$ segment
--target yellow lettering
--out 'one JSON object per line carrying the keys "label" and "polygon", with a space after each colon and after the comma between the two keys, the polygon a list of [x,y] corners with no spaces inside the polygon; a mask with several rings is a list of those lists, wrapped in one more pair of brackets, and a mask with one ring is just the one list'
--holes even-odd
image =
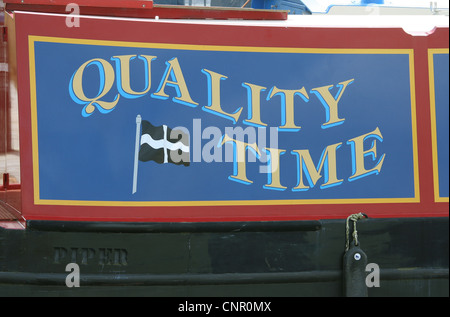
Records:
{"label": "yellow lettering", "polygon": [[271,98],[276,95],[280,95],[281,99],[281,121],[282,125],[278,129],[283,129],[287,131],[297,131],[302,127],[295,125],[294,120],[294,99],[295,95],[301,96],[303,100],[307,102],[309,99],[305,88],[304,87],[298,90],[294,90],[280,89],[274,86],[270,91],[267,100]]}
{"label": "yellow lettering", "polygon": [[233,156],[234,170],[233,175],[229,176],[229,179],[246,184],[254,183],[247,178],[246,171],[246,163],[247,159],[246,150],[249,149],[253,150],[259,157],[261,154],[256,144],[256,143],[249,144],[245,142],[237,140],[231,138],[226,134],[225,134],[222,141],[221,145],[225,144],[225,143],[229,142],[233,143],[233,152],[234,150]]}
{"label": "yellow lettering", "polygon": [[[351,145],[352,161],[352,174],[348,180],[351,181],[367,176],[371,174],[378,174],[380,171],[385,158],[385,154],[384,153],[372,169],[366,169],[365,164],[365,156],[371,156],[374,162],[377,157],[377,140],[382,143],[383,139],[381,132],[378,127],[373,131],[368,133],[352,139],[348,140],[347,143]],[[368,150],[364,150],[364,141],[368,140],[373,138],[371,146]]]}
{"label": "yellow lettering", "polygon": [[287,187],[281,185],[280,180],[280,155],[284,154],[286,150],[279,149],[265,148],[266,151],[269,152],[270,157],[269,162],[270,168],[269,166],[268,177],[268,184],[264,185],[263,187],[267,189],[281,190],[285,190]]}
{"label": "yellow lettering", "polygon": [[331,96],[330,89],[335,85],[330,85],[312,89],[311,93],[315,94],[321,102],[325,109],[326,113],[326,123],[322,124],[322,128],[327,128],[335,126],[343,123],[346,120],[339,118],[338,113],[338,103],[348,85],[352,83],[355,79],[351,79],[346,81],[338,83],[339,90],[335,97]]}
{"label": "yellow lettering", "polygon": [[176,90],[177,96],[173,98],[173,101],[189,106],[194,107],[198,105],[198,103],[194,102],[191,97],[188,90],[182,71],[177,58],[174,58],[166,62],[167,67],[160,84],[156,92],[151,95],[152,97],[160,99],[168,99],[169,96],[165,93],[166,86],[171,86]]}
{"label": "yellow lettering", "polygon": [[[99,100],[102,98],[111,90],[115,77],[113,67],[106,61],[97,57],[96,59],[91,59],[80,66],[71,79],[70,88],[70,95],[75,102],[85,105],[82,111],[82,115],[86,117],[91,115],[96,108],[102,113],[107,113],[113,110],[119,100],[120,95],[118,93],[114,100],[110,102]],[[97,96],[92,98],[86,96],[83,89],[83,74],[86,68],[91,65],[95,65],[98,69],[100,77],[100,81],[99,90]]]}
{"label": "yellow lettering", "polygon": [[268,125],[261,121],[260,106],[260,97],[261,91],[263,91],[267,88],[261,86],[248,83],[243,83],[242,86],[247,88],[248,94],[248,119],[244,119],[244,123],[255,126],[262,127]]}
{"label": "yellow lettering", "polygon": [[203,69],[202,72],[207,75],[208,81],[208,105],[201,108],[204,110],[220,116],[232,120],[235,124],[239,118],[242,111],[242,107],[237,109],[234,113],[228,113],[223,110],[221,104],[221,96],[220,81],[228,78],[228,77],[206,69]]}
{"label": "yellow lettering", "polygon": [[[321,171],[325,166],[325,176],[324,183],[319,187],[324,188],[340,185],[344,180],[337,178],[336,157],[336,150],[340,147],[342,143],[338,143],[336,144],[330,145],[323,151],[317,168],[315,167],[309,152],[309,150],[294,150],[290,152],[297,156],[298,169],[297,172],[297,185],[291,190],[296,191],[303,191],[313,187],[322,176]],[[306,186],[303,181],[303,176],[305,176],[308,182],[309,186]]]}
{"label": "yellow lettering", "polygon": [[138,58],[144,61],[145,67],[145,73],[144,77],[145,83],[144,90],[140,92],[134,91],[131,87],[130,65],[130,61],[136,58],[138,55],[124,55],[120,56],[113,56],[111,59],[116,61],[117,85],[118,89],[120,93],[123,97],[132,98],[136,98],[140,96],[144,95],[150,90],[151,84],[151,61],[156,58],[156,56],[140,55],[139,54]]}

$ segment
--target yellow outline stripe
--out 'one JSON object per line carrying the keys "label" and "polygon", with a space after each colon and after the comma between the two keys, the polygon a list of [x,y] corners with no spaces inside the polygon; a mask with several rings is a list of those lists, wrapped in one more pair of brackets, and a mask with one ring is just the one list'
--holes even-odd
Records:
{"label": "yellow outline stripe", "polygon": [[449,202],[449,197],[441,197],[439,190],[439,174],[438,157],[437,134],[436,102],[435,101],[435,88],[434,65],[434,54],[449,54],[449,49],[428,49],[428,60],[429,80],[430,102],[431,127],[432,139],[432,149],[433,171],[434,197],[435,202]]}
{"label": "yellow outline stripe", "polygon": [[350,204],[366,204],[389,203],[412,203],[419,202],[412,198],[360,198],[356,199],[314,199],[282,200],[239,200],[189,201],[87,201],[77,200],[73,201],[69,200],[52,200],[42,199],[34,204],[49,205],[85,206],[120,206],[124,207],[128,206],[133,207],[162,207],[185,206],[247,206],[276,205],[311,205]]}
{"label": "yellow outline stripe", "polygon": [[418,161],[417,133],[417,120],[416,111],[415,80],[414,57],[414,51],[412,49],[409,55],[410,80],[411,105],[411,113],[412,135],[413,155],[414,177],[414,190],[415,194],[414,195],[418,202],[420,202],[419,170]]}
{"label": "yellow outline stripe", "polygon": [[399,54],[412,53],[414,49],[346,49],[312,48],[300,48],[278,47],[263,47],[241,46],[229,46],[207,45],[174,44],[160,43],[134,42],[129,42],[102,40],[77,39],[69,38],[52,37],[42,36],[36,36],[30,35],[29,38],[34,41],[69,44],[94,45],[99,46],[114,46],[119,47],[142,48],[167,49],[187,50],[208,51],[219,51],[242,52],[257,52],[280,53],[304,53],[327,54],[331,53],[346,54]]}
{"label": "yellow outline stripe", "polygon": [[33,173],[34,202],[37,203],[40,199],[39,174],[39,166],[38,143],[37,113],[36,85],[35,70],[35,55],[34,42],[33,37],[30,36],[28,41],[29,49],[29,56],[30,78],[30,92],[31,114],[32,147]]}
{"label": "yellow outline stripe", "polygon": [[[200,45],[128,42],[63,38],[29,35],[30,80],[31,114],[32,124],[32,146],[34,189],[34,204],[39,205],[97,206],[226,206],[249,205],[302,205],[319,204],[323,205],[332,204],[358,204],[381,203],[420,203],[417,139],[416,116],[415,84],[414,77],[414,60],[413,49],[340,49],[306,48],[266,47],[226,46]],[[369,198],[347,199],[309,199],[287,200],[225,200],[203,201],[97,201],[75,200],[56,200],[40,199],[39,178],[37,111],[35,74],[35,58],[34,45],[35,41],[44,42],[70,44],[125,47],[187,50],[210,51],[257,52],[284,53],[344,54],[409,54],[411,102],[412,133],[414,186],[414,198]]]}

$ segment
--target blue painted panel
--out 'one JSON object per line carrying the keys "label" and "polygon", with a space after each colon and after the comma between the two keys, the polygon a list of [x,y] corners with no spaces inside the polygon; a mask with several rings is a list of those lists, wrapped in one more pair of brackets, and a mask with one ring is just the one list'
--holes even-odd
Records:
{"label": "blue painted panel", "polygon": [[439,183],[439,197],[449,197],[449,53],[445,54],[433,54],[434,76],[436,123],[437,153],[438,161]]}
{"label": "blue painted panel", "polygon": [[[50,39],[35,41],[36,105],[37,143],[39,178],[39,195],[42,200],[92,201],[97,202],[132,201],[164,202],[191,201],[284,201],[376,199],[415,199],[415,166],[413,130],[414,103],[411,99],[410,61],[409,51],[388,53],[329,50],[325,51],[272,52],[261,48],[261,52],[252,52],[237,48],[225,47],[219,51],[198,47],[128,47],[112,44],[98,45],[75,43],[57,43]],[[189,134],[190,166],[138,161],[137,190],[132,192],[133,176],[135,168],[136,115],[156,126],[183,127]],[[134,55],[130,62],[130,87],[136,94],[126,94],[120,80],[119,56]],[[256,147],[247,146],[245,166],[237,162],[242,152],[237,140],[231,129],[245,129],[250,134],[243,141],[249,144],[256,141]],[[81,73],[84,102],[77,95],[76,72]],[[276,159],[276,149],[280,149],[279,169],[267,169]],[[100,103],[118,101],[112,109],[104,110]],[[337,119],[333,120],[332,100],[336,101]],[[260,107],[260,121],[253,116],[255,107]],[[270,131],[277,132],[277,145],[270,138]],[[97,99],[92,105],[94,110],[89,114],[89,100]],[[152,67],[147,75],[146,55]],[[219,99],[222,113],[215,110]],[[293,99],[293,114],[288,105]],[[220,95],[217,89],[220,82]]]}

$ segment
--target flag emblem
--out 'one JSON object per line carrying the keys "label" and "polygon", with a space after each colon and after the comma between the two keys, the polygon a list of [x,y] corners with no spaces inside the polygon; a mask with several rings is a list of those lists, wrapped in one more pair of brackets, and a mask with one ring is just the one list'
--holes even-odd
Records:
{"label": "flag emblem", "polygon": [[167,163],[173,163],[173,164],[189,166],[189,135],[181,130],[175,130],[170,128],[165,125],[159,126],[154,126],[148,121],[142,119],[142,131],[140,141],[139,160],[145,162],[150,161],[154,161],[160,164]]}
{"label": "flag emblem", "polygon": [[148,162],[149,161],[154,161],[159,164],[170,163],[178,165],[190,166],[190,160],[189,133],[176,128],[172,129],[165,125],[159,126],[153,126],[149,121],[143,120],[140,115],[137,115],[136,120],[136,134],[135,145],[134,166],[133,179],[132,194],[136,193],[137,189],[138,161]]}

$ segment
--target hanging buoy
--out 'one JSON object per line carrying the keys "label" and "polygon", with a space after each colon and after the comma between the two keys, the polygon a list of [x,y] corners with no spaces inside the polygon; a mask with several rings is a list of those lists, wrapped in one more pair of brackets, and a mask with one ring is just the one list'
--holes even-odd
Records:
{"label": "hanging buoy", "polygon": [[[362,213],[359,213],[348,216],[346,224],[346,249],[343,258],[343,274],[344,296],[351,297],[368,297],[368,292],[365,280],[366,280],[366,273],[365,269],[367,265],[367,257],[365,253],[360,247],[356,227],[356,222],[361,219],[368,216]],[[349,223],[350,219],[353,223],[353,231],[352,235],[353,239],[351,242],[349,236],[350,228]]]}

